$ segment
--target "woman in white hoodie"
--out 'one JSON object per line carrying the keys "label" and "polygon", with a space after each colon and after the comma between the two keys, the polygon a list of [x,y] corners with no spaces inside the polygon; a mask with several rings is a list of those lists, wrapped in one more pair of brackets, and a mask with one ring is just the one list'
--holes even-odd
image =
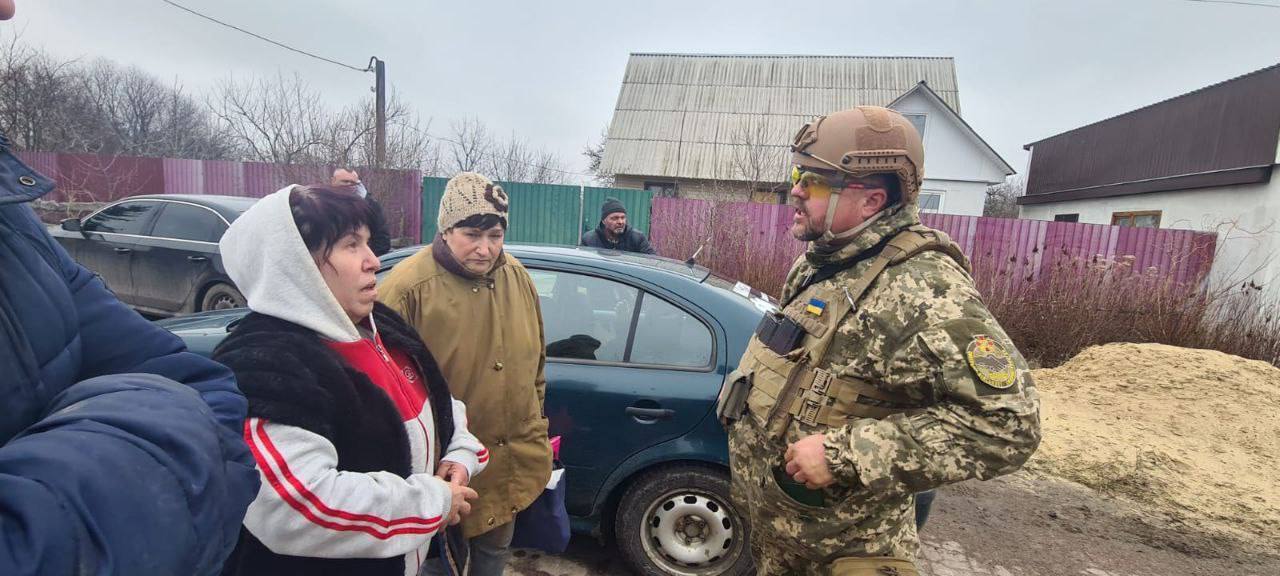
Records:
{"label": "woman in white hoodie", "polygon": [[238,545],[224,568],[224,575],[351,574],[396,576],[417,574],[423,563],[438,562],[459,573],[465,563],[440,536],[471,509],[467,501],[477,496],[466,484],[487,464],[488,452],[467,429],[465,407],[452,397],[435,361],[413,328],[387,307],[375,302],[378,261],[368,246],[370,213],[368,203],[346,189],[292,186],[265,197],[235,221],[219,243],[224,265],[252,309],[214,353],[214,359],[232,368],[250,405],[244,433],[261,473],[263,485],[247,513]]}

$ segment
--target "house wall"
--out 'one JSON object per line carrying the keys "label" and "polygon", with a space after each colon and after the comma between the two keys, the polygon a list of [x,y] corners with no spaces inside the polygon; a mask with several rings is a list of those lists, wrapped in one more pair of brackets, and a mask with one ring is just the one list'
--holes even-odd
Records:
{"label": "house wall", "polygon": [[943,197],[939,212],[945,214],[973,216],[982,216],[988,184],[984,182],[972,182],[926,178],[922,186],[922,192],[943,192]]}
{"label": "house wall", "polygon": [[615,175],[613,187],[642,189],[645,182],[677,182],[677,196],[681,198],[704,200],[737,202],[748,201],[773,204],[778,203],[777,194],[769,191],[757,190],[743,182],[663,178],[628,175]]}
{"label": "house wall", "polygon": [[[721,201],[749,201],[773,204],[778,203],[777,192],[754,190],[742,183],[719,181],[676,179],[678,186],[678,197],[690,199]],[[923,192],[941,192],[943,196],[940,213],[973,216],[982,216],[987,183],[932,179],[926,179],[922,187]],[[613,187],[642,189],[645,181],[671,181],[638,176],[623,175],[615,177]]]}
{"label": "house wall", "polygon": [[926,116],[923,138],[925,150],[925,180],[923,189],[945,190],[941,213],[982,216],[987,186],[1005,181],[1006,176],[1002,166],[991,159],[983,144],[974,138],[968,130],[943,110],[930,98],[919,91],[905,97],[894,105],[894,109],[905,114],[922,114]]}
{"label": "house wall", "polygon": [[1280,167],[1273,167],[1270,181],[1266,183],[1125,196],[1020,206],[1020,218],[1053,220],[1055,215],[1077,213],[1081,223],[1110,224],[1113,212],[1160,210],[1160,228],[1214,231],[1218,232],[1218,249],[1212,272],[1213,279],[1218,282],[1239,282],[1250,280],[1263,285],[1280,280],[1280,173]]}

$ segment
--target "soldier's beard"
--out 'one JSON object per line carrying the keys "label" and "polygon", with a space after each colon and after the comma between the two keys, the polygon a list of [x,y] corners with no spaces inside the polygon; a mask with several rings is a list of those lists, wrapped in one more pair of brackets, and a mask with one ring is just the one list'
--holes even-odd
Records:
{"label": "soldier's beard", "polygon": [[820,239],[823,235],[824,231],[815,228],[813,221],[803,203],[797,202],[792,205],[802,217],[802,222],[793,223],[791,232],[794,238],[801,241],[810,242]]}

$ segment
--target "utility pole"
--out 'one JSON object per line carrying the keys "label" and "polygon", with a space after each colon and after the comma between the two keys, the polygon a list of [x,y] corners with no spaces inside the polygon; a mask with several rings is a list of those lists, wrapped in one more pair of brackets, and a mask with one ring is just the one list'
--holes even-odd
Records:
{"label": "utility pole", "polygon": [[375,160],[377,168],[381,168],[385,165],[386,145],[386,87],[385,62],[373,56],[372,61],[375,77],[375,109]]}

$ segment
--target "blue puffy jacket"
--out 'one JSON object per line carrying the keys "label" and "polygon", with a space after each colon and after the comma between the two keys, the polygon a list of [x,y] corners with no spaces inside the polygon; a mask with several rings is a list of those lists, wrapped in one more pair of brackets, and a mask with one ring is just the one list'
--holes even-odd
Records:
{"label": "blue puffy jacket", "polygon": [[241,434],[246,403],[227,368],[188,352],[179,339],[122,305],[96,276],[74,262],[50,236],[27,203],[50,191],[53,183],[16,160],[0,134],[0,574],[8,576],[32,574],[159,575],[216,574],[236,542],[243,515],[258,489],[259,478]]}

